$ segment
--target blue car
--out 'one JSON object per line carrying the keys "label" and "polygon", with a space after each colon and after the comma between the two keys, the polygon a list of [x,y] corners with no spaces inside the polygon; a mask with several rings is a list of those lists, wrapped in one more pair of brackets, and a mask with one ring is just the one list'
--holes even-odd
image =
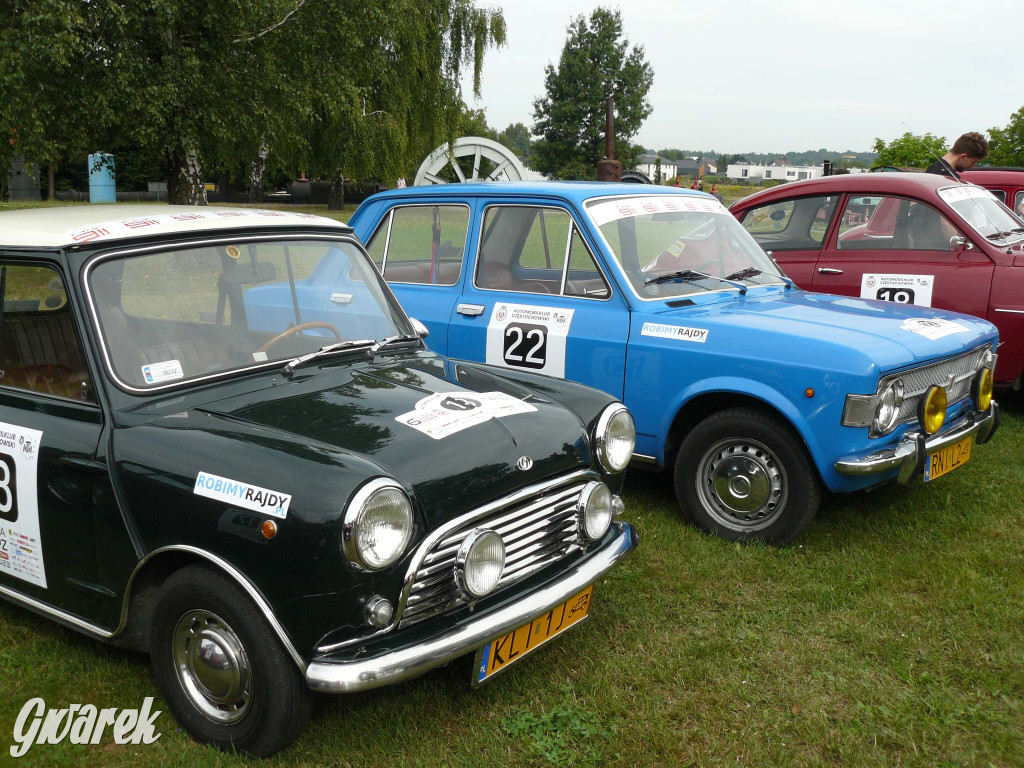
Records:
{"label": "blue car", "polygon": [[[689,190],[628,184],[539,182],[440,185],[384,192],[366,200],[349,221],[406,310],[420,321],[434,351],[456,358],[577,381],[605,390],[625,403],[636,419],[636,461],[671,470],[683,515],[704,530],[731,539],[789,543],[813,519],[825,490],[853,492],[894,480],[930,482],[971,459],[973,446],[987,441],[999,425],[998,407],[991,397],[998,331],[983,319],[926,308],[806,292],[797,288],[716,198]],[[261,311],[290,312],[292,299],[265,286],[245,295]],[[320,263],[298,290],[336,284],[329,264]],[[347,307],[345,295],[321,296],[326,320]]]}

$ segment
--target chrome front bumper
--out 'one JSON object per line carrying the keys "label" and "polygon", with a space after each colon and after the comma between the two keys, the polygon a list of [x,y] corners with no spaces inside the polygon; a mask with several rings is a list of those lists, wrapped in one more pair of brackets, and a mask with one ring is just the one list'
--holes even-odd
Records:
{"label": "chrome front bumper", "polygon": [[841,474],[860,477],[875,475],[898,469],[897,481],[904,484],[923,474],[924,464],[930,454],[972,436],[979,445],[987,442],[999,427],[1000,414],[998,405],[994,400],[986,412],[968,414],[959,420],[949,429],[928,439],[922,432],[907,432],[896,446],[862,457],[848,457],[835,462],[835,469]]}
{"label": "chrome front bumper", "polygon": [[637,544],[636,534],[628,523],[618,522],[613,524],[616,535],[571,571],[520,600],[445,631],[412,646],[397,648],[373,657],[332,661],[314,661],[306,668],[306,682],[314,690],[331,693],[344,693],[360,691],[400,682],[412,678],[470,652],[540,616],[581,591],[608,571]]}

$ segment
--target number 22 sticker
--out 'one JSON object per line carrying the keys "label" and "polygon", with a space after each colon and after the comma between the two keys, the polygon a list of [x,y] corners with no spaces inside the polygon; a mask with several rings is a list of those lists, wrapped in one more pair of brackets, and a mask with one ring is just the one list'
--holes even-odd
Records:
{"label": "number 22 sticker", "polygon": [[540,369],[546,365],[547,353],[547,330],[545,326],[511,323],[505,327],[504,338],[503,358],[508,365]]}

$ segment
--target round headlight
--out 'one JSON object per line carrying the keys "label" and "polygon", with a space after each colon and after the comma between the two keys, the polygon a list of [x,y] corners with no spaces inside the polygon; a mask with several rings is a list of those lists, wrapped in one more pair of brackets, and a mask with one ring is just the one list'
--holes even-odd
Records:
{"label": "round headlight", "polygon": [[403,490],[386,480],[377,480],[370,483],[358,492],[351,503],[345,517],[343,544],[346,556],[356,566],[366,570],[379,570],[395,562],[403,553],[411,538],[413,526],[413,513],[411,503]]}
{"label": "round headlight", "polygon": [[991,404],[993,391],[993,376],[991,368],[984,368],[977,373],[972,384],[972,393],[976,406],[979,411],[987,411]]}
{"label": "round headlight", "polygon": [[945,420],[947,404],[946,394],[944,388],[931,385],[920,402],[918,417],[921,427],[929,435],[936,433],[942,426]]}
{"label": "round headlight", "polygon": [[896,427],[900,410],[904,397],[904,385],[901,379],[895,379],[888,384],[879,397],[876,405],[873,426],[876,433],[886,434]]}
{"label": "round headlight", "polygon": [[614,516],[616,509],[611,492],[604,483],[593,481],[585,486],[578,502],[579,530],[586,539],[593,541],[600,539],[608,529]]}
{"label": "round headlight", "polygon": [[595,432],[595,443],[597,456],[601,465],[607,472],[616,473],[625,469],[631,459],[635,445],[635,425],[629,412],[622,404],[614,404],[605,409],[598,420]]}
{"label": "round headlight", "polygon": [[491,592],[497,585],[503,573],[506,553],[504,542],[498,533],[487,529],[474,529],[463,541],[456,556],[456,581],[462,591],[471,598],[479,598]]}

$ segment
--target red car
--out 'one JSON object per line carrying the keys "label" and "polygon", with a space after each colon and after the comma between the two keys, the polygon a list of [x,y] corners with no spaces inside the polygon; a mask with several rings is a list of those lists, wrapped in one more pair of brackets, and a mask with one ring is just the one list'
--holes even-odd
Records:
{"label": "red car", "polygon": [[961,174],[963,180],[982,186],[989,190],[1002,202],[1019,216],[1024,217],[1024,168],[985,167],[971,169]]}
{"label": "red car", "polygon": [[[992,193],[975,184],[955,182],[948,177],[919,173],[841,175],[781,185],[745,198],[731,206],[732,213],[799,286],[814,291],[953,310],[985,318],[998,327],[1001,341],[995,381],[1020,389],[1024,367],[1024,225]],[[981,171],[966,176],[981,181]]]}

